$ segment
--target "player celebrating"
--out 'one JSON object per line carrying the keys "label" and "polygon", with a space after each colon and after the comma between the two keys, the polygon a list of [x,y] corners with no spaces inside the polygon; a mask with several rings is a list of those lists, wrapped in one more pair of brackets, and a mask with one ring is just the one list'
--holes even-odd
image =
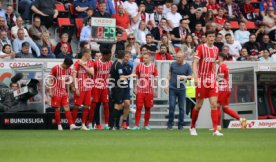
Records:
{"label": "player celebrating", "polygon": [[82,117],[82,125],[81,129],[84,130],[89,130],[86,126],[86,122],[89,112],[89,107],[91,103],[91,92],[93,84],[92,76],[94,72],[93,65],[93,63],[91,59],[91,51],[88,49],[84,49],[82,52],[82,58],[79,60],[75,62],[73,70],[73,79],[75,92],[74,93],[74,103],[75,105],[72,112],[73,121],[75,124],[76,117],[77,119],[78,110],[82,104],[84,107]]}
{"label": "player celebrating", "polygon": [[89,115],[88,124],[89,129],[93,130],[92,124],[94,116],[95,106],[96,108],[97,103],[103,103],[104,112],[105,120],[105,125],[104,129],[109,131],[108,121],[109,123],[109,100],[108,85],[107,80],[109,77],[110,72],[112,64],[112,61],[110,60],[111,56],[111,50],[109,49],[103,49],[101,50],[102,56],[102,58],[94,63],[94,74],[95,72],[94,79],[94,87],[92,91],[92,103],[90,109]]}
{"label": "player celebrating", "polygon": [[213,131],[214,129],[213,135],[216,136],[223,136],[223,134],[218,131],[217,128],[218,121],[217,100],[217,96],[218,94],[216,82],[216,62],[218,55],[218,49],[214,44],[215,36],[215,32],[211,31],[207,31],[206,34],[207,42],[198,46],[194,57],[193,66],[194,77],[196,86],[196,103],[195,107],[192,112],[192,121],[191,126],[190,133],[192,136],[196,136],[197,134],[195,127],[199,112],[203,104],[205,98],[208,98],[210,103],[211,111],[211,115],[213,126]]}
{"label": "player celebrating", "polygon": [[73,60],[70,58],[66,57],[61,65],[57,65],[53,67],[49,75],[55,78],[53,80],[51,79],[49,84],[54,86],[49,87],[49,95],[51,98],[51,104],[54,109],[55,107],[55,119],[58,126],[58,130],[63,130],[61,123],[60,114],[60,108],[62,105],[65,111],[65,115],[67,119],[70,126],[70,130],[78,129],[73,122],[69,106],[69,89],[70,81],[71,83],[70,77],[72,73],[71,66],[73,64]]}
{"label": "player celebrating", "polygon": [[238,120],[240,120],[241,124],[241,128],[246,128],[246,120],[245,118],[241,118],[237,113],[229,108],[229,104],[230,98],[231,93],[229,83],[229,71],[228,67],[224,62],[227,58],[227,56],[225,54],[221,53],[219,55],[219,66],[217,76],[218,74],[218,103],[217,107],[218,113],[218,125],[220,129],[221,114],[220,109],[221,106],[223,108],[223,112]]}
{"label": "player celebrating", "polygon": [[155,78],[156,76],[157,78],[158,74],[156,67],[151,63],[150,58],[151,57],[149,53],[144,53],[143,58],[143,63],[140,63],[136,68],[136,73],[138,80],[138,84],[134,87],[134,91],[137,95],[136,96],[136,105],[135,122],[135,126],[131,129],[134,130],[138,130],[140,129],[139,125],[140,123],[141,113],[143,106],[145,107],[144,124],[144,129],[146,130],[150,130],[150,127],[148,126],[150,117],[150,113],[152,106],[153,108],[154,91],[153,86]]}

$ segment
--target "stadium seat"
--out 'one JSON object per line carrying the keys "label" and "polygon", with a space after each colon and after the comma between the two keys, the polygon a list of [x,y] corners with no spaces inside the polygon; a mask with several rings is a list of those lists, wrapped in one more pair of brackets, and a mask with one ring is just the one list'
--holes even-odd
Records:
{"label": "stadium seat", "polygon": [[84,25],[83,22],[83,18],[76,18],[75,21],[77,33],[76,31],[76,37],[79,38],[80,38],[81,29],[82,29]]}
{"label": "stadium seat", "polygon": [[55,5],[56,10],[58,10],[59,14],[58,18],[59,17],[60,18],[64,18],[69,17],[69,13],[66,9],[64,5],[65,4],[60,3],[56,4]]}
{"label": "stadium seat", "polygon": [[258,86],[257,93],[258,93],[257,97],[258,96],[257,102],[258,108],[258,118],[261,119],[267,119],[270,113],[269,106],[267,101],[266,92],[265,86]]}
{"label": "stadium seat", "polygon": [[75,11],[74,4],[70,4],[69,9],[71,17],[76,17],[77,15],[77,13]]}
{"label": "stadium seat", "polygon": [[254,22],[249,21],[247,22],[246,23],[246,28],[249,30],[251,30],[254,29],[252,30],[257,29],[257,27]]}
{"label": "stadium seat", "polygon": [[64,33],[68,33],[70,38],[69,37],[69,41],[72,36],[74,29],[74,25],[72,24],[71,23],[69,18],[58,18],[58,27],[60,28],[56,28],[55,33],[55,39],[58,40],[57,37],[57,29],[59,29],[59,35],[63,34]]}
{"label": "stadium seat", "polygon": [[230,24],[231,24],[231,28],[234,29],[238,29],[239,27],[239,23],[236,21],[231,21]]}

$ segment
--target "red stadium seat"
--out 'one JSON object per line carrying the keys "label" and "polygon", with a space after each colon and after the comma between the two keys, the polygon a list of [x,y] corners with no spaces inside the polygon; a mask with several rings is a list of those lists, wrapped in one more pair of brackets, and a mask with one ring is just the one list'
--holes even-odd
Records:
{"label": "red stadium seat", "polygon": [[59,16],[57,17],[63,17],[61,18],[68,17],[69,17],[69,13],[66,9],[64,5],[65,4],[59,3],[57,4],[55,4],[56,11],[57,9],[59,13]]}
{"label": "red stadium seat", "polygon": [[122,40],[127,40],[127,34],[128,33],[124,32],[122,34]]}
{"label": "red stadium seat", "polygon": [[80,38],[81,29],[82,29],[84,25],[83,22],[83,18],[76,18],[75,21],[77,32],[76,33],[76,37],[79,38]]}
{"label": "red stadium seat", "polygon": [[[71,37],[74,30],[74,25],[72,24],[71,23],[69,18],[58,18],[58,23],[57,21],[59,29],[59,34],[61,35],[63,33],[68,33],[70,37]],[[57,41],[57,31],[58,27],[55,31],[55,38]]]}
{"label": "red stadium seat", "polygon": [[239,23],[236,21],[231,21],[230,24],[231,24],[231,28],[234,29],[238,29],[239,27]]}
{"label": "red stadium seat", "polygon": [[248,21],[247,23],[246,21],[246,28],[250,30],[253,29],[257,29],[257,27],[254,22],[252,22]]}

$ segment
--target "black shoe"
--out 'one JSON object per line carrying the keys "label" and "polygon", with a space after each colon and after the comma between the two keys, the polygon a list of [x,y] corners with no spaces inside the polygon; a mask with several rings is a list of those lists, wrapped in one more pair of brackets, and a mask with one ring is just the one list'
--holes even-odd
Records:
{"label": "black shoe", "polygon": [[181,127],[178,127],[178,130],[183,130],[185,128]]}
{"label": "black shoe", "polygon": [[169,127],[168,125],[167,130],[173,130],[173,129],[170,125]]}

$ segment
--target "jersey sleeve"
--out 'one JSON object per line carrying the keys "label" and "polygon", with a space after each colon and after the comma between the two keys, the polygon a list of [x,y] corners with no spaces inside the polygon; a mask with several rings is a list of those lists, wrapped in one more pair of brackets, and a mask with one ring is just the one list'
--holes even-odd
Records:
{"label": "jersey sleeve", "polygon": [[174,58],[169,54],[167,54],[167,59],[170,60],[174,60]]}
{"label": "jersey sleeve", "polygon": [[196,52],[194,56],[196,58],[200,60],[201,58],[202,60],[202,45],[199,45],[196,50]]}
{"label": "jersey sleeve", "polygon": [[57,70],[57,66],[56,66],[52,68],[50,74],[51,75],[56,77]]}
{"label": "jersey sleeve", "polygon": [[154,70],[153,74],[156,78],[158,76],[158,72],[156,66],[154,66]]}
{"label": "jersey sleeve", "polygon": [[138,65],[137,66],[135,70],[135,73],[139,79],[140,76],[140,72],[139,69],[140,68],[140,64]]}

